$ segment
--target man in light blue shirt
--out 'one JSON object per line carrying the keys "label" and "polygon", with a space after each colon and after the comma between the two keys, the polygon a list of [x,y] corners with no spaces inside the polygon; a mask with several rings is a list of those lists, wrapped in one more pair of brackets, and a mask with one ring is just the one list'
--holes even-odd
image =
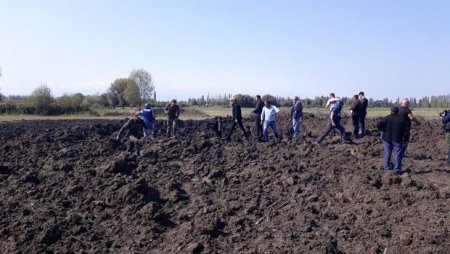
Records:
{"label": "man in light blue shirt", "polygon": [[265,99],[264,104],[264,106],[262,110],[261,117],[261,124],[263,125],[263,129],[264,141],[267,142],[269,141],[268,128],[271,127],[274,134],[276,138],[280,138],[280,136],[277,129],[276,120],[276,115],[279,111],[279,109],[275,106],[271,105],[269,101]]}

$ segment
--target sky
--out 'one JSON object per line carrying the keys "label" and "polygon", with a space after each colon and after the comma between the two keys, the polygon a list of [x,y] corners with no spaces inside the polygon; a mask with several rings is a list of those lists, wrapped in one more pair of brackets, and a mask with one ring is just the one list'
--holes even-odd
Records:
{"label": "sky", "polygon": [[2,69],[0,80],[0,92],[7,95],[28,95],[41,84],[47,84],[56,97],[66,93],[103,94],[115,79],[127,77],[133,69],[143,68],[152,74],[158,100],[181,99],[210,95],[237,94],[271,94],[281,96],[315,97],[333,92],[338,96],[350,96],[363,90],[368,97],[377,98],[418,97],[434,95],[450,94],[450,0],[309,0],[139,0],[122,1],[118,0],[0,0],[0,65]]}

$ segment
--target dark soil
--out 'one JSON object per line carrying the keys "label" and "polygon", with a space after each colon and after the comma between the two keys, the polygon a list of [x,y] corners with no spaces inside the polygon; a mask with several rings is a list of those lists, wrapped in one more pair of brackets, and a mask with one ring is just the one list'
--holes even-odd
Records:
{"label": "dark soil", "polygon": [[[113,139],[124,121],[27,121],[0,123],[0,253],[384,253],[450,253],[450,169],[443,160],[446,145],[438,121],[427,121],[413,128],[412,140],[404,164],[404,173],[399,176],[382,172],[382,143],[373,127],[374,120],[369,121],[369,135],[350,144],[340,144],[338,135],[327,137],[319,147],[312,144],[325,125],[323,116],[306,115],[302,123],[303,136],[298,140],[289,139],[289,123],[285,116],[281,118],[284,139],[267,143],[244,140],[239,129],[230,143],[215,138],[207,121],[185,121],[180,124],[180,134],[177,139],[159,136],[139,145],[133,145],[127,141],[118,142]],[[346,127],[350,129],[350,119],[344,118]],[[245,120],[246,125],[253,126],[253,120]]]}

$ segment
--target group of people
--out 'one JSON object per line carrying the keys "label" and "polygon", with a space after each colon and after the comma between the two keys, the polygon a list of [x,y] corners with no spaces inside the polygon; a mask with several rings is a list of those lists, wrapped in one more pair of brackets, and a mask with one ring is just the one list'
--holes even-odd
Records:
{"label": "group of people", "polygon": [[[254,118],[256,133],[256,137],[258,140],[268,142],[269,140],[269,129],[271,129],[275,137],[279,140],[280,136],[276,122],[276,115],[281,111],[267,99],[263,101],[260,95],[255,95],[256,104],[252,112]],[[230,99],[230,105],[232,108],[232,114],[233,124],[229,130],[226,140],[231,142],[231,138],[237,124],[242,131],[245,139],[249,139],[250,135],[249,131],[244,128],[242,121],[242,113],[240,105],[235,99]],[[303,112],[303,107],[299,97],[295,96],[293,99],[293,104],[291,108],[291,116],[293,128],[293,137],[296,138],[300,136],[300,123]],[[215,127],[220,126],[220,124],[216,124]],[[220,117],[217,121],[220,123]]]}
{"label": "group of people", "polygon": [[[388,171],[392,170],[396,173],[401,172],[402,160],[405,155],[409,143],[412,124],[414,122],[419,125],[421,124],[413,114],[409,107],[410,103],[408,99],[403,99],[400,107],[392,107],[390,115],[387,116],[377,122],[377,127],[382,133],[382,137],[384,145],[384,169]],[[391,157],[394,153],[394,164],[391,163]]]}
{"label": "group of people", "polygon": [[[412,123],[421,124],[411,111],[408,99],[403,99],[399,107],[392,107],[390,115],[382,119],[377,123],[377,127],[382,133],[382,138],[384,142],[384,170],[392,170],[396,173],[401,172],[402,161],[409,143]],[[281,111],[267,99],[263,101],[260,95],[255,95],[255,107],[252,111],[255,125],[257,140],[269,142],[269,129],[272,129],[273,134],[276,138],[280,138],[275,116]],[[136,141],[141,137],[146,138],[155,134],[155,115],[151,105],[147,103],[141,111],[136,112],[135,117],[127,121],[122,127],[115,139],[120,139],[121,134],[127,129],[130,140]],[[327,136],[335,130],[340,132],[342,142],[350,141],[341,122],[341,114],[344,104],[342,100],[331,93],[326,105],[328,111],[326,128],[318,137],[315,142],[316,145],[320,144]],[[360,92],[358,95],[354,95],[350,105],[353,128],[353,136],[358,139],[365,134],[366,129],[365,122],[367,114],[368,101],[365,97],[364,92]],[[250,132],[244,128],[241,107],[236,99],[231,99],[230,104],[232,111],[232,123],[225,138],[229,142],[237,126],[242,130],[244,138],[248,140],[250,136]],[[303,114],[303,106],[299,97],[295,95],[290,111],[290,117],[292,125],[292,138],[298,138],[301,133],[300,125]],[[164,110],[167,115],[166,136],[176,135],[177,123],[180,114],[180,110],[176,100],[172,100]],[[449,148],[447,158],[450,165],[450,112],[442,112],[442,119],[446,132],[446,137]],[[221,117],[217,117],[213,126],[214,131],[218,137],[222,138],[223,128]],[[391,163],[392,153],[395,163]]]}
{"label": "group of people", "polygon": [[[276,116],[280,110],[276,106],[272,105],[268,99],[263,102],[260,95],[255,95],[256,103],[255,110],[251,111],[254,116],[256,131],[256,136],[259,140],[264,141],[269,141],[269,134],[268,136],[269,127],[271,128],[276,138],[280,137],[276,123]],[[240,105],[237,103],[236,99],[230,99],[230,105],[232,108],[232,114],[233,124],[229,130],[226,140],[231,142],[231,138],[236,126],[238,124],[243,133],[245,138],[249,140],[250,133],[244,127],[242,121],[242,114]]]}
{"label": "group of people", "polygon": [[[154,111],[152,108],[150,103],[146,103],[143,109],[134,113],[134,117],[128,120],[121,128],[116,136],[116,140],[120,139],[122,133],[126,130],[128,130],[128,137],[132,142],[138,141],[141,137],[147,138],[150,136],[155,135],[155,128],[156,120]],[[171,135],[175,136],[177,128],[177,121],[180,114],[180,109],[178,104],[177,106],[177,101],[174,99],[166,106],[165,111],[167,118],[167,124],[166,135],[170,136]]]}

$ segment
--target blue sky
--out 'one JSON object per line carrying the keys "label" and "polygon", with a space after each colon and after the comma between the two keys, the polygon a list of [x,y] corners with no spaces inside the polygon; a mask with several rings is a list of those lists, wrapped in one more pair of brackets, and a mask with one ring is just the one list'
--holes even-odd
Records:
{"label": "blue sky", "polygon": [[450,93],[450,1],[384,0],[285,1],[247,0],[180,0],[142,1],[32,0],[2,0],[0,10],[0,64],[3,74],[0,78],[0,93],[27,95],[42,82],[48,84],[56,96],[66,93],[81,92],[87,94],[103,93],[116,78],[127,77],[133,69],[144,68],[152,74],[159,99],[198,97],[208,92],[212,95],[229,93],[264,94],[287,96],[313,97],[334,92],[340,96],[349,96],[363,89],[369,97],[378,98],[417,97]]}

